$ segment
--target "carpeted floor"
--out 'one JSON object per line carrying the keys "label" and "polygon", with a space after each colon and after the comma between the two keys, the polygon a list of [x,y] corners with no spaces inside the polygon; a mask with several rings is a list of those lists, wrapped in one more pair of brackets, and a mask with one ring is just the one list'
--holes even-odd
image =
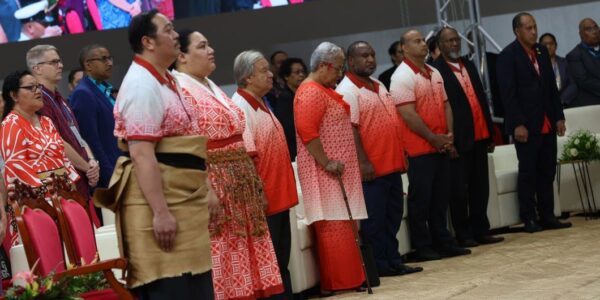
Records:
{"label": "carpeted floor", "polygon": [[423,272],[407,276],[382,278],[382,285],[374,289],[374,294],[350,292],[340,294],[327,299],[359,299],[363,300],[378,299],[542,299],[600,299],[600,220],[585,221],[583,217],[572,217],[569,221],[573,222],[573,227],[568,229],[541,232],[533,234],[521,233],[513,233],[502,235],[507,239],[503,243],[473,248],[472,255],[417,264],[425,268]]}

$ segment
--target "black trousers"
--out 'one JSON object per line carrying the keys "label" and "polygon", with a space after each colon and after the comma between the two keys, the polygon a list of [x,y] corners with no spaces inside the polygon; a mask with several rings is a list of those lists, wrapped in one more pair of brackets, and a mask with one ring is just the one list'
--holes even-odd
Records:
{"label": "black trousers", "polygon": [[451,213],[451,220],[457,239],[471,239],[475,237],[481,237],[489,234],[490,225],[487,215],[487,211],[489,196],[488,163],[487,152],[488,140],[474,142],[473,148],[469,151],[460,154],[459,158],[451,160],[452,177],[452,190],[449,208]]}
{"label": "black trousers", "polygon": [[192,275],[188,273],[177,277],[174,277],[159,279],[134,289],[133,290],[139,300],[153,300],[186,299],[214,299],[214,292],[211,271],[200,274]]}
{"label": "black trousers", "polygon": [[269,297],[268,299],[292,299],[293,296],[290,273],[288,269],[289,259],[290,261],[291,243],[290,213],[288,209],[284,211],[267,217],[267,221],[270,232],[282,279],[285,290],[283,293]]}
{"label": "black trousers", "polygon": [[449,196],[451,191],[450,170],[450,161],[446,154],[434,153],[409,158],[409,167],[408,172],[409,182],[408,201],[407,205],[412,244],[414,248],[418,250],[425,247],[436,246],[446,246],[454,243],[454,239],[447,228],[447,216]]}
{"label": "black trousers", "polygon": [[396,237],[401,224],[403,213],[403,191],[401,173],[397,172],[378,177],[372,181],[362,183],[368,218],[361,221],[361,234],[362,240],[365,244],[369,244],[373,250],[378,270],[383,271],[388,271],[394,266],[402,263],[402,259],[398,251],[398,241]]}
{"label": "black trousers", "polygon": [[518,172],[518,195],[520,207],[520,216],[522,221],[536,220],[536,198],[537,200],[537,213],[541,221],[546,221],[554,219],[554,201],[553,184],[556,172],[557,150],[557,139],[555,133],[552,132],[548,134],[538,135],[529,135],[527,143],[515,143],[516,150],[519,163]]}

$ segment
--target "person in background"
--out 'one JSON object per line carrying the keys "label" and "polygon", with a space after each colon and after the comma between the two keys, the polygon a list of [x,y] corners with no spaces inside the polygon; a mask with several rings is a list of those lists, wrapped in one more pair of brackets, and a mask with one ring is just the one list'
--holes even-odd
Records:
{"label": "person in background", "polygon": [[22,23],[20,38],[17,40],[22,41],[56,36],[60,36],[62,33],[62,29],[58,26],[54,25],[50,26],[46,21],[46,10],[48,7],[48,2],[45,0],[40,1],[34,0],[21,0],[20,2],[21,8],[14,13],[14,16]]}
{"label": "person in background", "polygon": [[567,56],[569,72],[577,87],[577,96],[570,106],[576,106],[595,105],[600,104],[600,29],[595,21],[590,18],[584,18],[579,24],[579,33],[581,41]]}
{"label": "person in background", "polygon": [[[268,92],[267,99],[278,98],[283,91],[286,83],[283,78],[279,76],[281,64],[288,58],[288,54],[282,50],[278,50],[271,54],[270,59],[270,66],[272,74],[274,74],[273,79],[273,88]],[[266,104],[271,105],[271,102]]]}
{"label": "person in background", "polygon": [[383,72],[379,75],[378,79],[383,83],[388,91],[390,86],[391,77],[397,67],[402,61],[404,57],[399,41],[394,41],[388,49],[388,53],[391,59],[393,66]]}
{"label": "person in background", "polygon": [[361,255],[354,239],[353,226],[350,220],[339,180],[341,180],[347,194],[348,204],[354,220],[362,220],[368,218],[361,183],[361,177],[350,117],[350,107],[334,89],[343,75],[345,59],[343,49],[329,42],[323,42],[317,46],[311,56],[310,65],[311,72],[297,90],[294,101],[294,114],[297,133],[298,153],[297,162],[299,179],[302,191],[307,221],[315,230],[321,282],[321,292],[324,296],[331,295],[336,291],[359,288],[366,278],[361,267]]}
{"label": "person in background", "polygon": [[76,68],[76,69],[70,71],[68,75],[68,84],[69,92],[72,92],[79,83],[83,77],[84,75],[84,70],[80,68]]}
{"label": "person in background", "polygon": [[438,44],[437,40],[436,35],[433,35],[426,41],[428,49],[428,55],[426,59],[426,63],[428,64],[432,64],[434,60],[438,58],[441,53]]}
{"label": "person in background", "polygon": [[561,102],[564,107],[569,107],[577,95],[577,88],[571,77],[571,76],[568,70],[568,63],[565,58],[557,55],[556,52],[558,45],[554,35],[550,33],[543,33],[539,39],[539,43],[547,48],[550,58],[555,77],[556,84],[561,98]]}
{"label": "person in background", "polygon": [[132,18],[142,12],[142,5],[141,0],[96,0],[99,12],[101,17],[103,29],[111,29],[127,27],[130,23]]}
{"label": "person in background", "polygon": [[420,267],[413,268],[403,264],[396,236],[400,228],[403,214],[404,197],[401,173],[406,171],[407,166],[401,137],[399,117],[392,99],[385,87],[371,77],[377,66],[374,49],[367,42],[358,41],[353,43],[347,48],[348,71],[336,90],[350,106],[352,127],[360,167],[364,196],[369,218],[361,221],[361,231],[362,241],[372,247],[379,276],[387,276],[404,275],[422,271]]}
{"label": "person in background", "polygon": [[288,58],[281,64],[279,76],[281,78],[286,82],[278,97],[276,97],[272,94],[267,94],[267,98],[275,115],[283,127],[291,160],[295,162],[297,153],[296,132],[294,121],[294,117],[293,102],[296,91],[307,75],[307,70],[306,66],[302,60],[298,58]]}
{"label": "person in background", "polygon": [[285,291],[268,299],[293,299],[290,273],[288,269],[291,247],[290,208],[298,204],[298,194],[296,188],[296,183],[282,126],[265,104],[263,98],[272,87],[273,75],[269,69],[269,63],[259,51],[244,51],[237,56],[234,62],[233,74],[238,87],[237,91],[231,99],[244,111],[246,124],[243,136],[246,150],[253,159],[257,171],[263,182],[265,195],[268,203],[266,214],[270,232],[280,271]]}
{"label": "person in background", "polygon": [[41,92],[44,103],[43,107],[38,111],[43,115],[49,117],[53,122],[64,142],[65,151],[68,158],[79,172],[81,178],[77,183],[77,190],[84,199],[90,199],[89,210],[95,225],[99,227],[100,222],[93,207],[90,197],[89,189],[94,187],[98,184],[100,168],[87,144],[81,136],[76,119],[68,103],[59,92],[57,88],[58,84],[62,78],[63,64],[58,52],[57,48],[51,45],[37,45],[29,50],[26,55],[26,62],[29,69],[39,83],[42,84]]}
{"label": "person in background", "polygon": [[5,38],[5,42],[12,42],[18,40],[21,32],[21,24],[19,20],[15,18],[14,14],[17,10],[19,8],[19,4],[17,0],[0,0],[0,29],[4,34]]}
{"label": "person in background", "polygon": [[115,126],[113,112],[115,100],[112,95],[112,86],[108,81],[112,74],[113,59],[109,51],[106,47],[97,44],[93,44],[84,47],[81,51],[79,57],[80,66],[85,70],[85,76],[73,91],[69,98],[70,103],[79,126],[82,138],[87,141],[90,148],[101,167],[98,186],[104,188],[108,187],[116,162],[121,153],[117,145],[117,140],[113,133]]}

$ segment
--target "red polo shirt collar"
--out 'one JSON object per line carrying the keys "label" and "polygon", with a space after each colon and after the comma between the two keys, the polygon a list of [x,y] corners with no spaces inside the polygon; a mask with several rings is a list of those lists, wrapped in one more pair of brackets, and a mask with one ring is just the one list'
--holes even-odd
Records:
{"label": "red polo shirt collar", "polygon": [[165,73],[165,77],[162,76],[151,63],[144,59],[140,56],[136,55],[133,59],[133,61],[144,68],[152,74],[157,80],[161,85],[166,85],[177,94],[179,95],[173,76],[168,72]]}
{"label": "red polo shirt collar", "polygon": [[251,107],[255,110],[261,109],[265,112],[269,113],[268,109],[257,100],[256,98],[246,91],[238,87],[237,92],[240,96],[241,96],[249,103]]}
{"label": "red polo shirt collar", "polygon": [[431,79],[431,75],[433,71],[426,63],[425,66],[425,72],[424,72],[411,61],[410,59],[406,58],[402,61],[405,62],[415,73],[416,74],[420,74],[426,78],[430,80]]}
{"label": "red polo shirt collar", "polygon": [[369,78],[369,81],[372,83],[373,87],[372,87],[365,83],[361,80],[355,75],[349,72],[346,72],[346,76],[348,77],[350,81],[354,83],[359,89],[364,87],[365,88],[377,94],[379,94],[379,83],[374,81]]}
{"label": "red polo shirt collar", "polygon": [[462,73],[463,68],[464,70],[464,65],[461,59],[458,59],[459,68],[456,68],[455,64],[448,61],[446,61],[446,62],[452,71],[455,72]]}

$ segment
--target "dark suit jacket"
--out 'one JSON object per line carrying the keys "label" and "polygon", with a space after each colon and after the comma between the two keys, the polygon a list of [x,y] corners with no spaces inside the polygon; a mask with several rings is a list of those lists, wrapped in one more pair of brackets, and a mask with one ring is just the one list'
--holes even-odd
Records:
{"label": "dark suit jacket", "polygon": [[378,78],[384,85],[388,91],[389,91],[391,80],[391,78],[398,66],[396,65],[395,65],[380,74]]}
{"label": "dark suit jacket", "polygon": [[83,138],[88,144],[100,166],[100,174],[99,187],[107,187],[113,172],[117,158],[121,155],[121,151],[118,149],[117,140],[113,133],[115,125],[113,114],[113,106],[106,97],[86,75],[73,91],[69,99],[72,109],[79,124],[80,132]]}
{"label": "dark suit jacket", "polygon": [[540,76],[536,71],[529,57],[520,43],[516,39],[500,53],[497,63],[497,74],[501,97],[505,107],[505,126],[508,133],[513,134],[516,127],[523,125],[527,128],[530,134],[541,134],[545,113],[548,117],[554,131],[558,120],[564,120],[564,115],[559,94],[557,88],[554,74],[547,49],[539,43],[535,45],[536,58],[539,66]]}
{"label": "dark suit jacket", "polygon": [[571,77],[577,86],[577,96],[571,106],[580,106],[600,104],[600,59],[594,58],[580,43],[567,55],[568,66]]}
{"label": "dark suit jacket", "polygon": [[577,95],[577,89],[575,83],[574,83],[568,70],[568,63],[566,59],[556,55],[556,59],[561,80],[561,88],[559,91],[561,99],[563,106],[570,107]]}
{"label": "dark suit jacket", "polygon": [[[453,117],[454,139],[454,143],[459,153],[463,153],[472,149],[475,141],[474,132],[474,121],[472,115],[472,111],[467,96],[455,74],[441,55],[434,61],[433,66],[438,69],[443,78],[445,90],[452,109]],[[479,102],[491,139],[494,132],[488,104],[486,98],[483,85],[474,64],[470,61],[466,59],[461,59],[468,73]]]}

